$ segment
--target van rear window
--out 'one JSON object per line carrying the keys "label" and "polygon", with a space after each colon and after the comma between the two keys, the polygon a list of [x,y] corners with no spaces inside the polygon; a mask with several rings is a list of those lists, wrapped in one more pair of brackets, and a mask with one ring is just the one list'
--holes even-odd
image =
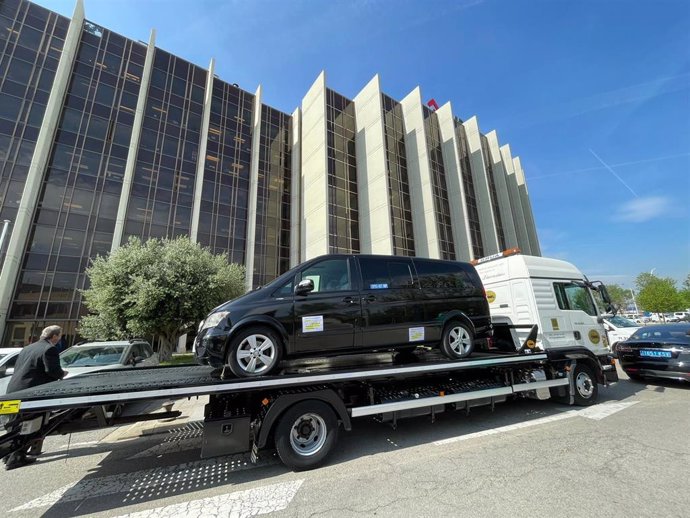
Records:
{"label": "van rear window", "polygon": [[362,271],[362,275],[364,283],[364,289],[371,290],[378,289],[407,288],[413,286],[413,279],[409,261],[388,261],[375,258],[360,258],[359,261]]}
{"label": "van rear window", "polygon": [[475,286],[467,272],[458,264],[418,260],[414,259],[421,288],[446,288],[466,290],[473,290]]}

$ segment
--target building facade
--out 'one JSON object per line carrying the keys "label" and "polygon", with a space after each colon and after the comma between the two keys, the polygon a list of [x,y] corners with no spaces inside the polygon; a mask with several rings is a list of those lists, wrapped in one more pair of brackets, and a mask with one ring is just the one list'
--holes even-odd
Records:
{"label": "building facade", "polygon": [[87,312],[79,292],[89,286],[84,271],[92,259],[116,249],[131,239],[185,236],[247,268],[247,288],[263,284],[300,262],[327,253],[374,253],[468,260],[514,247],[539,256],[539,246],[523,169],[507,144],[500,147],[496,132],[480,133],[476,116],[464,122],[454,115],[450,102],[435,110],[423,103],[419,87],[399,102],[383,92],[377,75],[352,100],[329,88],[323,71],[291,115],[262,103],[261,86],[252,94],[215,76],[213,60],[203,68],[156,47],[154,30],[146,43],[129,39],[85,19],[83,0],[78,0],[71,20],[24,0],[0,0],[0,219],[10,223],[0,250],[0,346],[27,344],[47,324],[61,323],[70,342],[75,339],[78,319]]}

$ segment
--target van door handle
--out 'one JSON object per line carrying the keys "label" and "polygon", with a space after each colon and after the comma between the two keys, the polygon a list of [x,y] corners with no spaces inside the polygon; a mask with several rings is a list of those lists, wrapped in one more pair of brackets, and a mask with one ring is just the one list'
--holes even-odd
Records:
{"label": "van door handle", "polygon": [[370,294],[365,297],[362,298],[363,301],[368,302],[372,302],[376,300],[376,296]]}
{"label": "van door handle", "polygon": [[347,296],[349,297],[342,298],[343,302],[350,304],[354,304],[358,302],[359,302],[359,298],[355,297]]}

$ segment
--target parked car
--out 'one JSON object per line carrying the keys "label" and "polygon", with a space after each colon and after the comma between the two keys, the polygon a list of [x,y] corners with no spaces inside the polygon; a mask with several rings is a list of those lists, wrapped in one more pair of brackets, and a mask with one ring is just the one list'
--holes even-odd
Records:
{"label": "parked car", "polygon": [[14,368],[17,357],[22,348],[2,348],[0,351],[0,396],[6,393],[7,386],[11,377],[14,372]]}
{"label": "parked car", "polygon": [[265,286],[226,303],[213,310],[200,324],[194,347],[198,362],[220,367],[227,364],[237,377],[252,377],[272,373],[282,358],[298,356],[322,356],[326,354],[395,349],[413,349],[418,345],[436,345],[451,359],[465,358],[471,354],[477,342],[486,340],[491,330],[489,307],[481,281],[474,267],[468,263],[405,257],[358,255],[329,255],[315,258],[292,269]]}
{"label": "parked car", "polygon": [[154,366],[159,364],[158,354],[154,352],[152,347],[148,342],[140,340],[133,340],[129,341],[112,341],[92,342],[76,345],[67,349],[60,354],[60,361],[62,368],[68,372],[67,378],[91,372],[141,366]]}
{"label": "parked car", "polygon": [[620,363],[622,368],[631,379],[639,379],[646,376],[676,379],[690,381],[690,323],[677,323],[646,326],[635,331],[629,339],[619,343],[617,350]]}
{"label": "parked car", "polygon": [[618,344],[623,341],[629,338],[636,330],[640,328],[639,324],[627,318],[620,316],[614,316],[609,318],[605,318],[603,324],[606,331],[609,343],[612,351],[615,356]]}

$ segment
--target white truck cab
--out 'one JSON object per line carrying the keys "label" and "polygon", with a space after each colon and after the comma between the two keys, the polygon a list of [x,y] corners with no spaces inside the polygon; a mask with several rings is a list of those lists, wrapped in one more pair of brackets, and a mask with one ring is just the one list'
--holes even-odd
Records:
{"label": "white truck cab", "polygon": [[603,323],[603,317],[613,316],[602,312],[599,304],[611,309],[609,296],[603,284],[589,282],[584,274],[572,264],[562,260],[521,254],[517,248],[475,261],[475,266],[484,285],[494,323],[521,324],[539,323],[537,344],[544,349],[584,346],[598,356],[610,354],[609,345]]}

